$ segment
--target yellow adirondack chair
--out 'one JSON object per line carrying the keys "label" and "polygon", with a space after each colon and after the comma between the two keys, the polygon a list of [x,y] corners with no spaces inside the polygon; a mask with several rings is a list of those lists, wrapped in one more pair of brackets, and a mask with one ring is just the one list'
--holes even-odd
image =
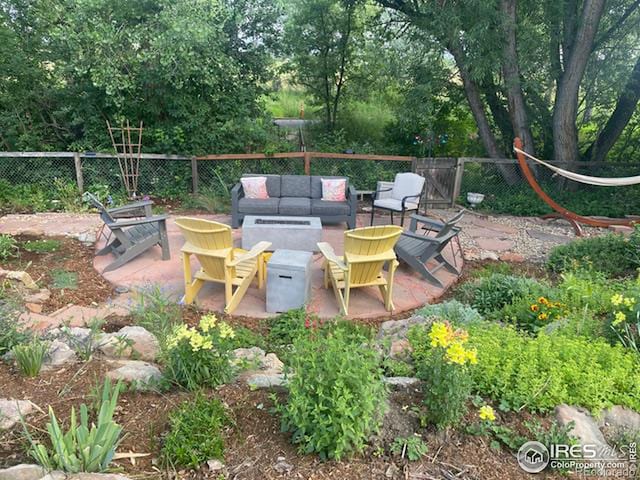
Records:
{"label": "yellow adirondack chair", "polygon": [[[330,244],[323,242],[318,243],[318,247],[325,258],[324,273],[324,285],[326,289],[331,284],[343,315],[348,315],[348,308],[351,288],[378,286],[382,294],[386,310],[391,311],[395,308],[392,299],[393,280],[395,271],[398,265],[394,251],[394,247],[403,230],[401,227],[389,225],[353,229],[345,232],[344,245],[344,257],[337,256]],[[385,262],[389,262],[389,267],[386,276],[382,274]]]}
{"label": "yellow adirondack chair", "polygon": [[[258,288],[262,289],[264,277],[264,267],[263,252],[271,246],[270,242],[259,242],[249,251],[233,247],[232,235],[230,226],[213,221],[185,217],[181,217],[175,221],[187,241],[182,248],[185,283],[185,291],[184,304],[191,304],[206,281],[225,284],[225,312],[230,313],[234,311],[245,294],[253,279],[257,276]],[[200,263],[201,268],[192,280],[191,263],[191,255],[195,255]]]}

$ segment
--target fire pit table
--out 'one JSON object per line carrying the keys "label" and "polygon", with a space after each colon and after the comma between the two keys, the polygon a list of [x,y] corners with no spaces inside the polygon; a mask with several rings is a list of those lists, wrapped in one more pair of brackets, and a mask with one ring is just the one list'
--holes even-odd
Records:
{"label": "fire pit table", "polygon": [[242,228],[242,248],[249,250],[260,241],[266,241],[271,242],[270,250],[299,250],[313,252],[318,251],[317,243],[322,241],[322,225],[319,217],[255,216],[245,216]]}

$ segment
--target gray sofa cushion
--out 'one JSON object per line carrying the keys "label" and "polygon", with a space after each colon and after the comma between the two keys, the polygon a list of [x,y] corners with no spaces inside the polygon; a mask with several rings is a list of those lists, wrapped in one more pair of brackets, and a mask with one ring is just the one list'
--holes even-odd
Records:
{"label": "gray sofa cushion", "polygon": [[346,177],[338,176],[311,176],[311,198],[316,199],[320,199],[322,196],[322,185],[321,178],[330,179],[346,179],[346,189],[348,190],[349,186],[349,182]]}
{"label": "gray sofa cushion", "polygon": [[279,198],[259,199],[253,199],[241,198],[238,203],[238,212],[245,214],[277,214],[280,200]]}
{"label": "gray sofa cushion", "polygon": [[278,209],[278,213],[282,215],[310,215],[311,211],[311,201],[309,198],[293,197],[281,197]]}
{"label": "gray sofa cushion", "polygon": [[309,176],[299,175],[281,175],[281,197],[304,197],[309,198],[311,197],[310,178]]}
{"label": "gray sofa cushion", "polygon": [[267,190],[269,197],[273,197],[277,198],[281,196],[281,176],[272,174],[244,174],[243,177],[259,177],[263,176],[267,178],[266,182]]}
{"label": "gray sofa cushion", "polygon": [[311,199],[311,214],[314,215],[349,215],[350,211],[350,207],[347,202],[325,201],[318,199]]}

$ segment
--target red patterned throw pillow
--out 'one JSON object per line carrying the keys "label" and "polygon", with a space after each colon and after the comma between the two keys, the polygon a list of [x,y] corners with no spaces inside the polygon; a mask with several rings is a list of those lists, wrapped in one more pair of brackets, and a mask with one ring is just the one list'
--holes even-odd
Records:
{"label": "red patterned throw pillow", "polygon": [[241,183],[245,194],[245,198],[252,199],[268,199],[269,197],[267,190],[266,183],[266,177],[245,177],[241,179]]}
{"label": "red patterned throw pillow", "polygon": [[346,201],[346,179],[327,179],[321,178],[322,186],[322,200],[329,201]]}

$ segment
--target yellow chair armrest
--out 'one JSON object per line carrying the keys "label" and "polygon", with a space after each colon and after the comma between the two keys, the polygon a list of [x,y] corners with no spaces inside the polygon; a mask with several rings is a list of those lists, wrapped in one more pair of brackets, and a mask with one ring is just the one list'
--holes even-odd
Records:
{"label": "yellow chair armrest", "polygon": [[317,243],[318,248],[322,254],[326,259],[328,261],[337,265],[341,269],[346,272],[348,268],[344,262],[336,255],[334,249],[328,242],[324,242]]}
{"label": "yellow chair armrest", "polygon": [[235,267],[241,263],[254,258],[263,253],[267,249],[271,246],[271,242],[261,241],[252,247],[251,250],[244,254],[237,257],[232,261],[229,261],[225,264],[230,267]]}

